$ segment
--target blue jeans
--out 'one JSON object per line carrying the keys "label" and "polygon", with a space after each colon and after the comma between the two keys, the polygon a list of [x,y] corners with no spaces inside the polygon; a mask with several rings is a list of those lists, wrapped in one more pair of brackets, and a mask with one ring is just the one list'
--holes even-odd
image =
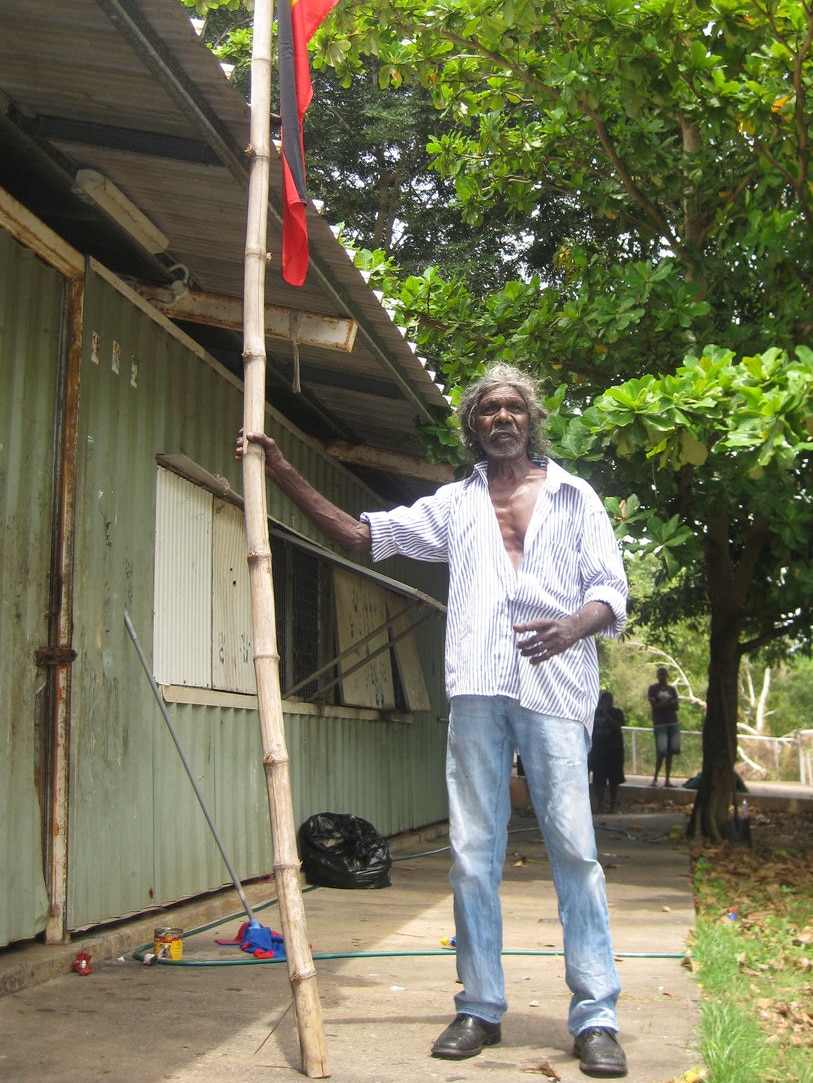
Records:
{"label": "blue jeans", "polygon": [[508,697],[457,696],[451,702],[447,755],[447,776],[452,857],[450,880],[453,891],[458,975],[463,987],[455,998],[456,1010],[498,1023],[507,1008],[502,965],[502,919],[499,895],[511,809],[509,787],[515,748],[521,756],[531,799],[546,843],[563,928],[566,982],[572,993],[568,1022],[572,1035],[597,1025],[617,1031],[615,1008],[620,989],[611,940],[603,870],[598,862],[590,805],[587,761],[588,736],[583,723],[531,712]]}

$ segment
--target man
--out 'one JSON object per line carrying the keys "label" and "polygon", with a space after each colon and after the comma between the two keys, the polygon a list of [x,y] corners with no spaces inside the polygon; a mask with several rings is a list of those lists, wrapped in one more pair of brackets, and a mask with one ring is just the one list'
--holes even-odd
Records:
{"label": "man", "polygon": [[603,872],[598,862],[590,806],[587,752],[599,689],[595,633],[618,634],[625,619],[626,579],[611,525],[598,497],[588,485],[540,455],[544,417],[533,381],[517,369],[497,364],[464,394],[458,410],[464,443],[476,460],[472,475],[406,507],[364,514],[358,522],[323,498],[288,465],[272,440],[258,433],[237,438],[238,459],[248,439],[265,448],[267,475],[335,542],[379,560],[397,553],[422,560],[448,562],[450,575],[445,668],[450,707],[447,770],[457,964],[462,989],[455,997],[457,1015],[431,1048],[434,1057],[457,1060],[471,1057],[501,1040],[501,1019],[507,1008],[501,959],[502,923],[499,895],[510,814],[509,784],[515,748],[520,754],[532,801],[546,841],[564,933],[566,979],[572,994],[568,1019],[581,1069],[588,1075],[611,1077],[626,1075],[625,1056],[618,1042],[615,1008],[620,989],[611,942]]}
{"label": "man", "polygon": [[661,767],[665,766],[664,783],[665,787],[672,787],[671,778],[672,757],[681,753],[678,713],[679,701],[675,688],[668,684],[668,670],[661,666],[656,672],[657,682],[649,686],[648,695],[651,710],[656,751],[656,762],[653,780],[650,785],[656,786]]}

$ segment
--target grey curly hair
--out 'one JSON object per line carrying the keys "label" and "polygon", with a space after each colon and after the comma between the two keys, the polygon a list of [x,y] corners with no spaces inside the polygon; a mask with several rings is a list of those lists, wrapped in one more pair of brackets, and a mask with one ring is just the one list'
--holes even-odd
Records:
{"label": "grey curly hair", "polygon": [[482,397],[494,388],[508,385],[518,392],[525,402],[529,417],[529,439],[527,449],[528,457],[542,457],[546,453],[547,445],[544,435],[544,424],[547,418],[547,413],[540,403],[541,393],[540,384],[521,369],[503,362],[488,365],[483,376],[465,390],[456,411],[461,430],[460,439],[463,447],[476,461],[485,458],[485,454],[477,439],[476,430],[476,417]]}

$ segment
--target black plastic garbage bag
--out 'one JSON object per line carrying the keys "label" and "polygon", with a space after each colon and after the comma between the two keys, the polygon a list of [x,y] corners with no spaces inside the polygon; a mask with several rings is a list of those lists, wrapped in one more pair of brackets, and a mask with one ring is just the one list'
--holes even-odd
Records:
{"label": "black plastic garbage bag", "polygon": [[308,884],[344,889],[390,887],[392,861],[387,841],[368,821],[354,815],[325,812],[311,816],[301,825],[298,832],[300,856]]}

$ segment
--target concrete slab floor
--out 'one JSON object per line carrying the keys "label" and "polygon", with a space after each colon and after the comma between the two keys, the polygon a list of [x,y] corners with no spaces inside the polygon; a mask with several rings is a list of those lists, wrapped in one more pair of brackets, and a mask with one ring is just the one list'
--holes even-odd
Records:
{"label": "concrete slab floor", "polygon": [[[454,1015],[455,959],[439,942],[454,933],[445,838],[416,837],[394,853],[393,886],[378,890],[305,889],[305,908],[314,955],[331,1075],[341,1083],[494,1081],[557,1078],[543,1073],[544,1061],[566,1083],[585,1079],[573,1057],[566,1022],[568,1000],[555,895],[540,833],[533,819],[518,815],[512,820],[502,893],[508,1014],[503,1021],[503,1042],[469,1061],[453,1062],[430,1058],[431,1043]],[[231,912],[215,926],[184,930],[182,965],[143,965],[130,951],[105,958],[94,955],[91,975],[65,974],[0,998],[0,1079],[15,1083],[232,1083],[302,1079],[300,1051],[286,964],[255,962],[238,948],[216,946],[215,938],[233,938],[244,918],[235,892]],[[596,817],[599,854],[606,873],[613,933],[624,990],[619,1005],[620,1037],[628,1058],[630,1083],[667,1083],[700,1063],[695,1041],[700,991],[682,961],[694,915],[682,810]],[[279,914],[271,884],[253,886],[251,904],[262,924],[278,930]]]}

